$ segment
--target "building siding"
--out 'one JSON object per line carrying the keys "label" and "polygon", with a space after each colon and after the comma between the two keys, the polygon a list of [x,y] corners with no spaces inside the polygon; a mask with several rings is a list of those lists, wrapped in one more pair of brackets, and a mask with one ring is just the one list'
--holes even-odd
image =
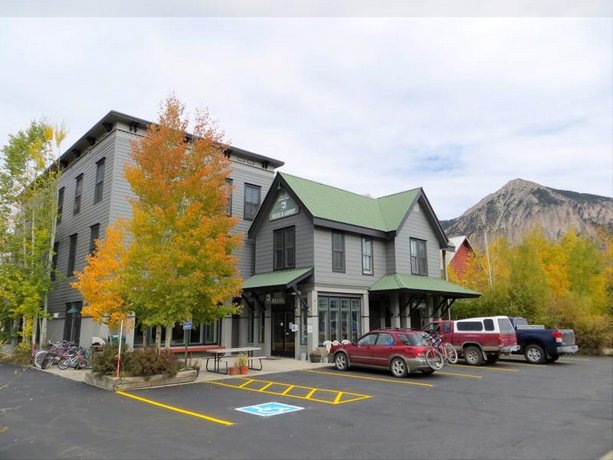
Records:
{"label": "building siding", "polygon": [[400,273],[411,274],[410,257],[410,238],[426,240],[428,269],[428,276],[433,277],[440,278],[440,249],[437,237],[426,216],[424,207],[418,202],[413,208],[405,222],[398,232],[395,243],[395,260],[396,266],[394,271]]}

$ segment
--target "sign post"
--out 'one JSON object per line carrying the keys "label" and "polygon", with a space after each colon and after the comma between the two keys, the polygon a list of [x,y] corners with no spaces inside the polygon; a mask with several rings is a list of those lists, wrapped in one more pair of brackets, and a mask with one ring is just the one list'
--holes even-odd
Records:
{"label": "sign post", "polygon": [[184,370],[187,370],[188,364],[187,366],[188,358],[188,347],[189,341],[191,337],[192,324],[191,321],[183,321],[184,339],[185,351],[184,362],[185,362],[184,366]]}

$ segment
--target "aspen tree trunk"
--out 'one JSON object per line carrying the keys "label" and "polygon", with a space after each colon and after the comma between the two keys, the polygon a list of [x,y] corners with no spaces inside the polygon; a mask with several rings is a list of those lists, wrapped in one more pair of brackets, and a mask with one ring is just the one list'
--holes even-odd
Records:
{"label": "aspen tree trunk", "polygon": [[155,343],[158,350],[161,348],[161,326],[157,325],[156,328]]}
{"label": "aspen tree trunk", "polygon": [[166,326],[165,344],[165,348],[167,348],[167,350],[170,346],[172,335],[172,326]]}

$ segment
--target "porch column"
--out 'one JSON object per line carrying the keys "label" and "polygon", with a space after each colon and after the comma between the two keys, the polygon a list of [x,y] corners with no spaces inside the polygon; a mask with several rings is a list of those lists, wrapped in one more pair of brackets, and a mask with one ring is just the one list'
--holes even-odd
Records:
{"label": "porch column", "polygon": [[399,294],[393,293],[390,300],[391,304],[392,315],[391,328],[400,328],[400,313],[399,298]]}
{"label": "porch column", "polygon": [[369,331],[370,319],[369,298],[369,294],[365,293],[363,297],[362,311],[361,316],[361,333],[362,335]]}
{"label": "porch column", "polygon": [[311,351],[318,347],[318,339],[319,335],[318,324],[317,292],[318,291],[313,290],[308,292],[307,293],[307,302],[309,306],[307,320],[307,334],[306,359],[309,360],[309,355]]}

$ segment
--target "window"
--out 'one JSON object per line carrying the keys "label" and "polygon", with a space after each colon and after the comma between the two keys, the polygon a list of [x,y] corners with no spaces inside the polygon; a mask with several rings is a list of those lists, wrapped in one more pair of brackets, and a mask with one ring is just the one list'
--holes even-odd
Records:
{"label": "window", "polygon": [[274,231],[273,236],[273,241],[274,259],[273,266],[274,270],[278,270],[295,267],[295,226],[279,229]]}
{"label": "window", "polygon": [[254,335],[256,323],[255,316],[255,309],[252,307],[248,307],[248,335],[247,342],[252,343],[254,342]]}
{"label": "window", "polygon": [[65,188],[63,187],[59,190],[58,197],[57,220],[58,224],[61,221],[63,209],[64,198]]}
{"label": "window", "polygon": [[373,266],[373,243],[371,238],[362,237],[362,270],[363,274],[371,275],[374,273]]}
{"label": "window", "polygon": [[380,333],[377,338],[375,345],[390,346],[391,346],[395,345],[395,341],[392,335],[388,333]]}
{"label": "window", "polygon": [[245,184],[244,199],[244,220],[253,220],[255,216],[260,205],[260,197],[261,187],[249,184]]}
{"label": "window", "polygon": [[94,198],[94,204],[95,204],[101,201],[103,196],[103,192],[105,169],[105,158],[103,158],[96,163],[96,178]]}
{"label": "window", "polygon": [[319,346],[322,346],[325,340],[340,340],[347,339],[356,341],[360,335],[361,303],[361,298],[335,297],[319,296],[318,301]]}
{"label": "window", "polygon": [[233,184],[233,180],[227,177],[226,182],[227,203],[227,207],[226,212],[228,216],[232,216],[232,200]]}
{"label": "window", "polygon": [[375,333],[374,333],[366,335],[357,342],[358,345],[363,346],[374,345],[377,338],[377,334]]}
{"label": "window", "polygon": [[[500,332],[505,333],[514,332],[515,330],[512,325],[510,321],[506,318],[499,318],[497,319],[498,323]],[[524,322],[527,323],[527,321]]]}
{"label": "window", "polygon": [[426,275],[426,277],[428,273],[427,266],[427,260],[426,241],[422,240],[414,239],[410,239],[410,249],[411,269],[411,273],[417,275]]}
{"label": "window", "polygon": [[484,322],[484,325],[485,331],[493,331],[495,330],[494,323],[493,319],[486,319],[482,322]]}
{"label": "window", "polygon": [[78,344],[80,337],[81,317],[82,301],[77,301],[75,302],[70,302],[66,303],[63,337],[64,340],[68,340]]}
{"label": "window", "polygon": [[90,237],[89,250],[89,254],[92,254],[96,249],[96,242],[99,238],[100,224],[96,224],[90,227]]}
{"label": "window", "polygon": [[73,214],[75,215],[79,213],[80,211],[82,194],[83,182],[83,173],[76,178],[75,196],[74,201]]}
{"label": "window", "polygon": [[482,331],[483,329],[483,324],[479,321],[460,321],[456,323],[456,326],[458,331]]}
{"label": "window", "polygon": [[265,308],[262,306],[260,306],[259,311],[259,327],[258,338],[258,342],[262,343],[266,340],[264,339],[265,329]]}
{"label": "window", "polygon": [[55,242],[53,248],[53,253],[52,257],[51,266],[50,279],[53,281],[57,280],[56,279],[56,273],[55,273],[57,266],[58,258],[59,246],[59,242]]}
{"label": "window", "polygon": [[336,232],[332,231],[332,270],[335,272],[345,272],[345,255],[344,234],[340,232]]}
{"label": "window", "polygon": [[73,276],[75,267],[76,250],[77,246],[77,240],[78,234],[74,234],[70,236],[70,240],[69,255],[68,261],[67,276]]}

